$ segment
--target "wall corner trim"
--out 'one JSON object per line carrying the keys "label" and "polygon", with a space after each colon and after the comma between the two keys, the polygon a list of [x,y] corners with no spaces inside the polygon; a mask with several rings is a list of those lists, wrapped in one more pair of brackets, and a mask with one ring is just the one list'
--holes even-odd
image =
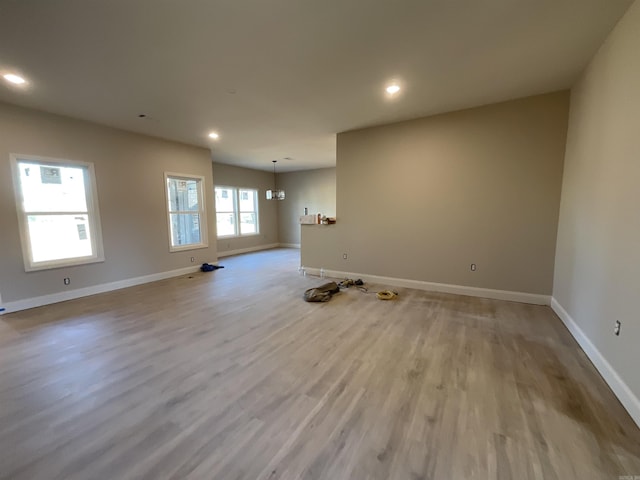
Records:
{"label": "wall corner trim", "polygon": [[[151,274],[82,288],[14,301],[4,303],[4,311],[0,310],[0,315],[38,307],[83,297],[111,291],[179,276],[199,271],[200,265],[196,266],[191,266],[179,269]],[[217,265],[218,261],[210,263]]]}
{"label": "wall corner trim", "polygon": [[[549,305],[551,297],[547,295],[474,287],[460,285],[446,284],[399,278],[330,270],[324,269],[325,277],[339,279],[350,278],[355,279],[359,278],[367,282],[422,290],[493,299],[510,301],[540,305]],[[304,267],[307,273],[313,275],[320,275],[320,268],[312,267]]]}
{"label": "wall corner trim", "polygon": [[301,244],[297,243],[281,243],[280,242],[279,247],[284,248],[294,248],[299,249],[301,248]]}
{"label": "wall corner trim", "polygon": [[553,296],[551,299],[551,308],[561,320],[603,378],[637,425],[640,427],[640,400],[632,391],[602,354],[591,341],[560,303]]}

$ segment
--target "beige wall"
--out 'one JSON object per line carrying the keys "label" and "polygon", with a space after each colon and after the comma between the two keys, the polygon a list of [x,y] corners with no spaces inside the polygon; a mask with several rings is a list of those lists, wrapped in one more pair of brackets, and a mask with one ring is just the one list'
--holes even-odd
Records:
{"label": "beige wall", "polygon": [[[208,150],[117,130],[63,117],[7,105],[0,104],[0,290],[4,303],[184,268],[203,262],[216,260],[216,248],[213,209],[208,208],[209,248],[173,253],[169,253],[168,232],[164,186],[164,171],[203,175],[206,181],[207,199],[210,203],[212,183],[210,154]],[[91,162],[95,167],[104,245],[105,261],[100,263],[25,273],[21,248],[9,156],[12,153]],[[63,277],[71,277],[71,286],[63,285]],[[195,256],[195,263],[190,262],[190,256]]]}
{"label": "beige wall", "polygon": [[[337,143],[337,224],[333,226],[304,226],[302,230],[302,264],[311,267],[430,282],[549,295],[552,289],[554,256],[568,110],[568,92],[560,92],[400,123],[338,134]],[[470,263],[477,263],[477,271],[470,272]],[[348,254],[348,260],[341,259],[343,252]]]}
{"label": "beige wall", "polygon": [[[637,301],[640,290],[640,212],[640,89],[640,3],[636,2],[631,7],[594,58],[572,91],[570,116],[559,226],[553,296],[560,304],[635,396],[636,421],[640,423],[640,358],[638,347],[640,328]],[[613,335],[614,320],[622,321],[622,334],[618,337]]]}
{"label": "beige wall", "polygon": [[278,186],[285,189],[286,199],[278,203],[279,235],[280,243],[287,245],[300,245],[300,230],[299,217],[304,214],[304,207],[308,208],[309,214],[321,213],[326,216],[336,216],[336,168],[331,168],[319,169],[278,174]]}
{"label": "beige wall", "polygon": [[266,190],[273,188],[274,177],[272,172],[249,169],[222,164],[213,163],[213,177],[215,185],[258,189],[259,207],[259,222],[260,234],[250,236],[231,238],[223,238],[217,241],[218,253],[223,255],[229,252],[241,251],[249,249],[257,249],[263,246],[278,244],[278,232],[277,201],[266,201]]}

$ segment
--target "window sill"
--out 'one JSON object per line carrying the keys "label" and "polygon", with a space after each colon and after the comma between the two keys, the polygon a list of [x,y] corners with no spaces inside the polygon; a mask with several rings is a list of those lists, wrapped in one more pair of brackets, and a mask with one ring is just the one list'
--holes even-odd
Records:
{"label": "window sill", "polygon": [[75,266],[89,264],[105,262],[104,256],[99,256],[97,257],[84,257],[73,259],[66,259],[62,261],[43,262],[38,264],[32,265],[25,263],[25,272],[34,272]]}
{"label": "window sill", "polygon": [[169,249],[170,253],[193,250],[208,248],[208,243],[206,244],[193,244],[174,247],[170,247]]}
{"label": "window sill", "polygon": [[257,233],[253,234],[237,235],[217,236],[217,240],[234,239],[255,237],[257,237],[261,235],[260,233]]}

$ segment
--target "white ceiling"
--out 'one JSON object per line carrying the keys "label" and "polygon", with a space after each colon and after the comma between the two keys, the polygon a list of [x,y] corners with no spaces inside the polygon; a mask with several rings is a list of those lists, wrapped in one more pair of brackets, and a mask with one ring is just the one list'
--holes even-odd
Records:
{"label": "white ceiling", "polygon": [[[211,148],[213,161],[271,171],[271,159],[294,158],[278,163],[278,171],[335,166],[335,134],[342,131],[386,123],[570,87],[632,0],[109,0],[0,0],[0,72],[17,71],[30,80],[27,88],[12,88],[1,81],[0,100],[139,132]],[[400,96],[390,101],[384,94],[384,85],[394,78],[404,86]],[[220,132],[220,140],[213,142],[206,137],[211,129]]]}

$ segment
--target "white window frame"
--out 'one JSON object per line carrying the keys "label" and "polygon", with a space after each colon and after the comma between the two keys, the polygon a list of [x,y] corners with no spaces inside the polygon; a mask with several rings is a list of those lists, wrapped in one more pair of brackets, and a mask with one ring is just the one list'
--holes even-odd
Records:
{"label": "white window frame", "polygon": [[[165,209],[167,213],[168,243],[170,252],[176,252],[206,248],[208,247],[208,233],[206,209],[205,184],[205,180],[204,176],[171,172],[164,172]],[[198,211],[171,211],[168,187],[168,179],[183,180],[196,180],[198,187],[198,203],[199,207]],[[200,218],[199,222],[200,226],[200,242],[192,244],[174,246],[171,231],[171,213],[178,214],[182,213],[187,214],[199,213]]]}
{"label": "white window frame", "polygon": [[[78,265],[102,262],[105,260],[104,254],[95,170],[93,163],[80,161],[11,153],[10,162],[12,171],[20,235],[25,271],[29,272]],[[35,164],[48,165],[55,167],[67,167],[83,168],[85,172],[84,178],[87,212],[24,212],[24,202],[18,162],[31,162]],[[27,217],[31,215],[69,215],[74,213],[87,215],[91,234],[91,244],[93,255],[38,262],[33,261]]]}
{"label": "white window frame", "polygon": [[[215,209],[216,219],[216,232],[217,238],[234,238],[239,236],[238,233],[239,228],[238,223],[238,217],[237,213],[238,207],[238,198],[237,187],[226,186],[220,185],[214,185],[214,201],[217,196],[215,191],[218,189],[223,189],[230,190],[233,198],[233,211],[218,211],[218,206],[214,205]],[[234,217],[235,233],[230,235],[220,235],[218,232],[217,223],[218,213],[231,213]]]}
{"label": "white window frame", "polygon": [[[230,238],[248,237],[260,235],[259,196],[259,190],[255,188],[229,186],[225,185],[214,185],[214,200],[215,198],[215,191],[217,188],[231,190],[233,197],[233,212],[228,211],[220,212],[215,207],[216,219],[216,225],[217,223],[217,213],[232,213],[235,221],[235,233],[230,235],[219,235],[216,231],[217,238],[221,239]],[[256,223],[256,232],[243,234],[241,233],[240,222],[240,213],[254,213],[252,212],[244,212],[240,211],[240,200],[239,196],[241,190],[254,192]]]}

